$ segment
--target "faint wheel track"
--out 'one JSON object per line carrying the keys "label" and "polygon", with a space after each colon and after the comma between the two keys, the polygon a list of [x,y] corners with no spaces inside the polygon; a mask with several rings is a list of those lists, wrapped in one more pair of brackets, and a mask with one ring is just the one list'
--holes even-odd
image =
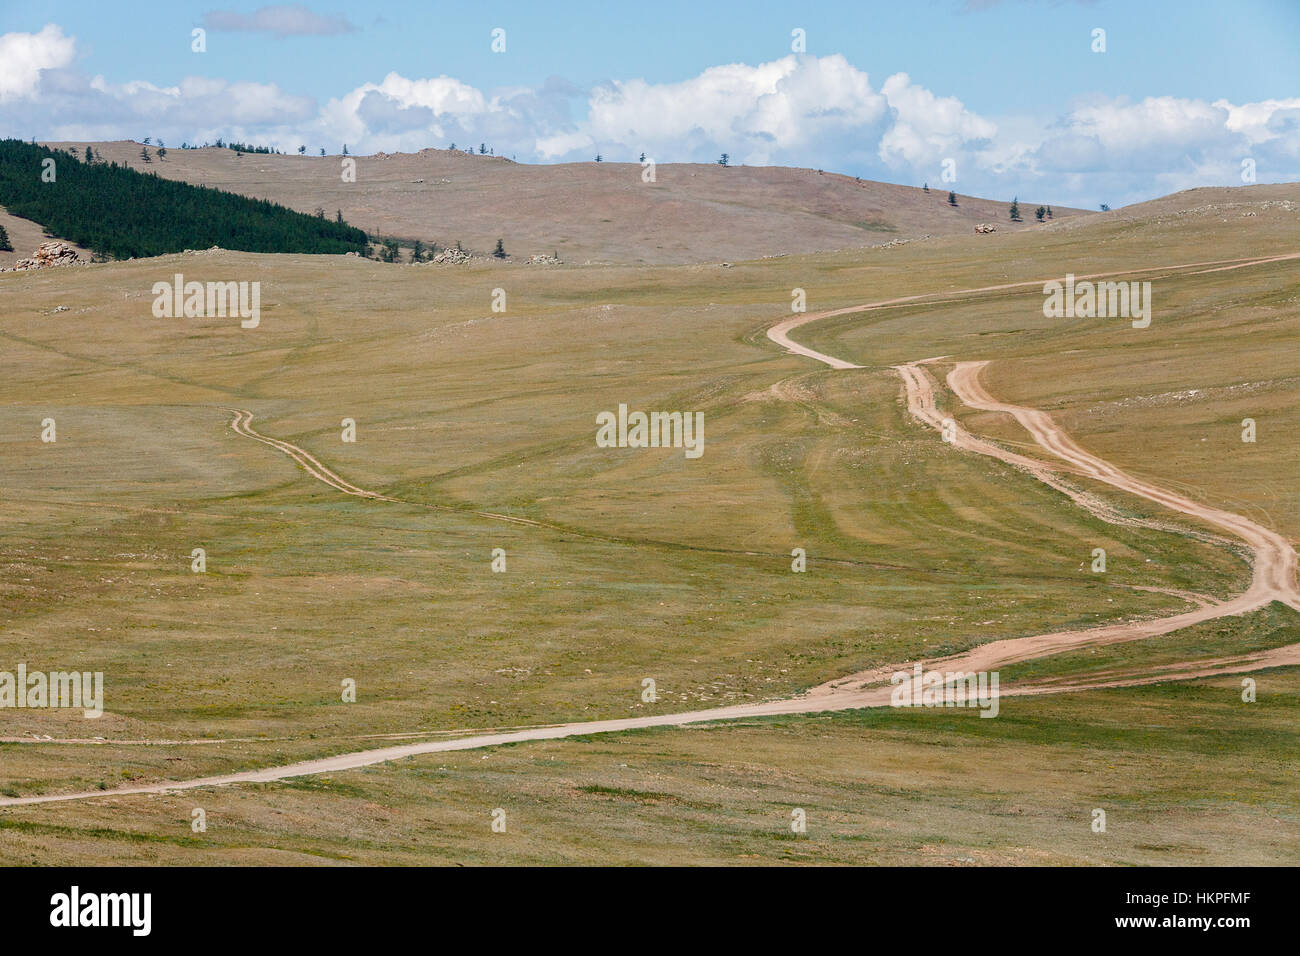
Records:
{"label": "faint wheel track", "polygon": [[[230,426],[236,433],[271,446],[294,460],[311,475],[329,486],[350,495],[367,499],[401,504],[417,508],[459,515],[467,515],[545,530],[564,535],[628,546],[655,547],[736,557],[769,557],[786,560],[786,555],[747,550],[729,549],[647,538],[641,539],[601,533],[543,521],[498,513],[393,497],[363,489],[340,477],[303,448],[286,441],[271,438],[255,431],[251,426],[252,413],[243,409],[221,406],[226,411],[234,413],[235,417]],[[821,561],[841,565],[917,573],[944,573],[935,569],[897,565],[835,557],[822,557]]]}
{"label": "faint wheel track", "polygon": [[337,475],[303,449],[284,441],[267,437],[253,430],[250,424],[253,416],[250,411],[234,408],[226,408],[236,415],[230,426],[237,433],[273,447],[293,459],[311,475],[326,484],[346,494],[369,499],[395,502],[399,500],[359,488]]}

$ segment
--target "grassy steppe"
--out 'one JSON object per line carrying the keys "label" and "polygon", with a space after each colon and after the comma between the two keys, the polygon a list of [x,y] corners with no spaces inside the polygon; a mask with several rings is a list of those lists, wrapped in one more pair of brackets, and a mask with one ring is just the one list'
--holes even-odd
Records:
{"label": "grassy steppe", "polygon": [[[1091,218],[1024,233],[714,267],[490,268],[391,267],[365,261],[214,253],[0,278],[0,487],[6,519],[0,544],[0,666],[104,670],[108,713],[94,724],[62,712],[3,711],[0,733],[236,742],[162,746],[0,745],[0,788],[24,794],[242,769],[365,746],[365,736],[609,717],[784,696],[842,674],[998,639],[1183,609],[1182,590],[1222,597],[1243,587],[1249,570],[1237,552],[1181,534],[1104,524],[1021,472],[953,450],[907,418],[891,363],[936,355],[994,360],[987,381],[999,398],[1050,409],[1085,446],[1143,476],[1251,515],[1296,538],[1300,525],[1288,424],[1297,421],[1297,265],[1285,262],[1199,276],[1155,277],[1153,326],[1135,331],[1121,320],[1046,320],[1035,288],[850,316],[800,330],[800,340],[868,367],[839,373],[778,352],[762,335],[801,287],[815,310],[927,291],[1296,250],[1298,214],[1272,205],[1256,214]],[[1294,773],[1256,774],[1246,800],[1220,782],[1250,766],[1251,753],[1211,761],[1186,745],[1206,716],[1257,756],[1293,747],[1294,674],[1279,671],[1257,705],[1232,705],[1235,681],[1003,702],[1003,717],[887,712],[539,744],[261,788],[6,810],[0,817],[0,859],[307,860],[783,860],[942,862],[944,826],[980,861],[1152,862],[1173,846],[1188,860],[1277,861],[1296,850],[1258,827],[1261,813],[1295,814]],[[243,331],[234,319],[153,319],[149,287],[178,271],[193,279],[262,281],[262,327]],[[706,453],[596,449],[594,416],[618,406],[705,411]],[[351,499],[306,476],[289,458],[231,431],[225,406],[252,409],[259,432],[299,443],[347,479],[406,503]],[[1144,834],[1114,848],[1087,830],[1095,793],[1073,781],[1097,773],[1128,802]],[[781,816],[813,794],[843,816],[843,839],[783,840]],[[513,795],[539,814],[524,835],[481,843],[472,822]],[[861,771],[894,766],[890,815],[863,818]],[[239,809],[220,838],[188,833],[189,805]],[[961,747],[981,769],[967,778],[927,762],[934,749]],[[1023,445],[1014,422],[957,411],[970,429]],[[1143,503],[1102,491],[1122,512],[1191,528]],[[1169,735],[1119,734],[1137,710],[1156,715]],[[546,520],[548,530],[489,521],[472,509]],[[1112,732],[1132,758],[1100,771]],[[1059,674],[1096,665],[1060,657],[1034,663]],[[1243,446],[1238,422],[1252,413],[1261,439]],[[808,574],[790,572],[791,548],[808,550]],[[1273,200],[1295,187],[1257,187],[1239,194]],[[727,768],[745,767],[737,781],[705,799]],[[1142,761],[1158,764],[1167,786],[1148,787]],[[192,548],[207,549],[208,573],[189,572]],[[659,703],[640,702],[642,678],[657,679]],[[1107,574],[1088,571],[1094,547],[1108,550]],[[39,442],[43,418],[57,419],[58,442]],[[342,679],[357,680],[358,703],[340,702]],[[342,418],[357,420],[358,442],[340,441]],[[489,310],[493,288],[507,290],[507,313]],[[1140,667],[1146,643],[1114,651]],[[1294,619],[1278,617],[1270,641],[1294,632]],[[490,572],[495,547],[506,549],[508,572]],[[1240,652],[1229,628],[1210,649]],[[619,762],[651,776],[620,783]],[[770,801],[737,795],[772,785]]]}

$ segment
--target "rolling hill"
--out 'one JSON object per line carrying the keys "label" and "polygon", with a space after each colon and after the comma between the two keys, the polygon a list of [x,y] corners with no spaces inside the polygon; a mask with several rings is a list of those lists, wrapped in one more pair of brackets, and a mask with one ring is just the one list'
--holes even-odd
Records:
{"label": "rolling hill", "polygon": [[[972,234],[975,223],[993,222],[1001,232],[1043,228],[1033,220],[1033,208],[1051,198],[1020,197],[1024,223],[1009,222],[1010,197],[983,199],[959,194],[956,208],[947,204],[947,187],[931,184],[930,191],[810,169],[679,164],[659,164],[653,183],[643,182],[641,164],[608,162],[527,166],[502,158],[441,149],[356,157],[356,182],[342,181],[342,158],[244,153],[225,148],[169,149],[164,160],[142,163],[140,142],[122,141],[91,144],[99,158],[168,178],[269,200],[309,214],[321,208],[372,234],[491,252],[499,237],[514,258],[556,253],[569,263],[672,264],[742,260],[871,246],[914,237]],[[84,152],[85,141],[44,144]],[[1056,221],[1080,212],[1054,205]]]}

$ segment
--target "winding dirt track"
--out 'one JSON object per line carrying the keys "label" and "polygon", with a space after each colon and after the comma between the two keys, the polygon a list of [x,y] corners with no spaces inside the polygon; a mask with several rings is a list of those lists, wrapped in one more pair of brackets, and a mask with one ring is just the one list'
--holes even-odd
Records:
{"label": "winding dirt track", "polygon": [[[1091,478],[1221,528],[1247,543],[1254,555],[1252,584],[1246,592],[1226,602],[1204,603],[1190,611],[1165,618],[997,641],[954,655],[922,662],[924,670],[962,671],[988,670],[1076,648],[1143,639],[1216,618],[1255,611],[1276,600],[1300,611],[1300,591],[1296,584],[1297,557],[1292,545],[1276,533],[1234,513],[1204,505],[1136,478],[1081,448],[1042,411],[998,402],[987,393],[979,378],[986,362],[959,362],[947,379],[955,395],[970,407],[1013,415],[1040,446],[1063,461],[1062,468],[1006,450],[955,427],[952,445],[1002,460],[1059,489],[1106,521],[1114,516],[1059,480],[1058,469]],[[760,716],[816,713],[889,705],[894,687],[882,683],[895,671],[908,669],[911,662],[856,674],[820,685],[795,698],[661,715],[572,723],[409,743],[250,771],[107,790],[0,799],[1,807],[106,797],[162,793],[233,784],[270,782],[298,776],[348,770],[419,755],[652,727],[707,723]],[[1231,674],[1300,663],[1300,643],[1253,654],[1125,672],[1111,672],[1068,683],[1061,679],[1001,687],[999,697],[1031,696]],[[841,370],[861,367],[815,351],[788,340],[790,330],[818,319],[875,309],[904,302],[1038,285],[1042,282],[1024,282],[940,294],[912,296],[789,319],[769,329],[769,338],[787,349]],[[238,433],[271,446],[294,459],[315,478],[346,494],[375,500],[400,501],[358,487],[337,475],[301,447],[254,432],[249,411],[229,408],[236,416],[230,426]],[[911,416],[941,432],[945,419],[935,406],[934,381],[920,362],[895,366],[902,379]],[[1138,270],[1144,272],[1212,266],[1228,269],[1300,257],[1297,253],[1252,260],[1226,260]],[[543,523],[486,512],[474,514],[546,527]]]}
{"label": "winding dirt track", "polygon": [[[950,291],[914,294],[862,305],[858,305],[822,312],[801,314],[787,319],[768,329],[767,337],[790,352],[814,359],[836,369],[850,369],[863,367],[814,350],[789,339],[788,334],[795,329],[812,322],[840,316],[867,312],[904,304],[936,302],[964,296],[1023,288],[1042,287],[1046,280],[1031,280]],[[1177,270],[1197,269],[1203,266],[1215,266],[1188,274],[1192,275],[1226,271],[1272,262],[1300,259],[1300,252],[1257,258],[1215,260],[1075,276],[1077,281]]]}
{"label": "winding dirt track", "polygon": [[[1042,411],[998,402],[988,395],[978,377],[988,362],[958,362],[947,380],[954,393],[969,407],[1012,414],[1041,446],[1072,466],[1071,470],[1227,530],[1250,546],[1254,556],[1251,588],[1231,600],[1200,605],[1192,611],[1163,618],[996,641],[929,663],[934,670],[989,670],[1069,650],[1142,639],[1168,633],[1209,620],[1252,612],[1276,600],[1300,611],[1300,590],[1296,583],[1297,554],[1283,537],[1241,516],[1196,502],[1134,477],[1081,448]],[[1112,520],[1109,512],[1075,490],[1059,484],[1049,464],[1005,450],[950,423],[954,446],[997,458],[1023,470],[1070,495],[1078,504],[1105,520]],[[918,364],[896,366],[904,381],[910,414],[940,431],[946,419],[935,407],[933,378]],[[887,678],[894,668],[863,672],[813,688],[808,695],[834,694],[844,689]],[[1250,657],[1261,668],[1300,661],[1300,643]],[[1150,681],[1175,679],[1153,672]],[[1052,692],[1058,685],[1045,685],[1037,692]],[[1204,667],[1206,661],[1186,668]],[[1143,682],[1138,676],[1131,683]]]}
{"label": "winding dirt track", "polygon": [[1220,607],[1239,606],[1243,611],[1257,609],[1277,599],[1300,611],[1300,593],[1296,585],[1297,555],[1291,544],[1277,533],[1239,515],[1203,504],[1138,479],[1083,449],[1061,430],[1045,412],[999,402],[989,395],[980,381],[980,374],[989,362],[961,362],[948,376],[948,384],[962,402],[973,408],[1010,414],[1028,431],[1038,444],[1056,456],[1078,467],[1082,474],[1157,503],[1171,510],[1204,520],[1245,541],[1255,553],[1252,586],[1237,599]]}

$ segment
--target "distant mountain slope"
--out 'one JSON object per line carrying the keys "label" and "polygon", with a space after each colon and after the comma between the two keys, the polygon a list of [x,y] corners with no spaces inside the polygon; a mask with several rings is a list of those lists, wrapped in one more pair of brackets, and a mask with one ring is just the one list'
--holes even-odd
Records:
{"label": "distant mountain slope", "polygon": [[138,172],[111,160],[85,163],[82,149],[76,155],[10,139],[0,141],[0,203],[9,213],[39,223],[49,233],[118,258],[141,257],[217,245],[228,249],[256,252],[344,253],[363,249],[366,235],[348,224],[301,213],[270,202]]}
{"label": "distant mountain slope", "polygon": [[[345,219],[370,233],[491,252],[499,237],[514,258],[557,252],[568,262],[670,263],[719,261],[867,246],[925,235],[972,234],[975,223],[993,222],[1001,232],[1036,228],[1033,212],[1042,199],[1019,197],[1024,223],[1009,222],[1010,196],[989,200],[959,195],[956,208],[947,204],[947,188],[932,182],[929,191],[799,168],[661,164],[655,170],[655,183],[643,182],[641,164],[607,162],[533,166],[459,151],[428,149],[415,153],[356,157],[356,182],[344,182],[342,158],[238,153],[229,149],[169,150],[164,161],[142,165],[139,142],[91,143],[98,156],[164,177],[268,199],[309,214],[322,208],[330,219],[340,210]],[[1053,207],[1057,221],[1079,210]],[[85,142],[53,145],[85,148]]]}

